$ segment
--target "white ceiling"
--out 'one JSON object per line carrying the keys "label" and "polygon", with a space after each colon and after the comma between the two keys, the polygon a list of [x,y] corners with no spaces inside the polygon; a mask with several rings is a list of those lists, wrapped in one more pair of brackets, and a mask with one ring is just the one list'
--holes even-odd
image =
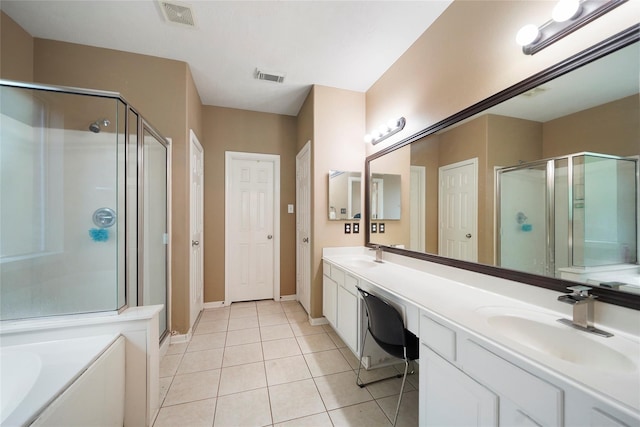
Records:
{"label": "white ceiling", "polygon": [[[165,22],[157,1],[79,0],[74,1],[0,0],[0,8],[34,37],[63,41],[185,61],[189,64],[203,104],[290,115],[297,114],[312,84],[316,84],[362,92],[368,90],[450,4],[451,0],[391,1],[229,1],[193,0],[178,3],[191,6],[196,22],[196,29]],[[254,75],[256,68],[271,72],[287,73],[283,84],[256,80]]]}

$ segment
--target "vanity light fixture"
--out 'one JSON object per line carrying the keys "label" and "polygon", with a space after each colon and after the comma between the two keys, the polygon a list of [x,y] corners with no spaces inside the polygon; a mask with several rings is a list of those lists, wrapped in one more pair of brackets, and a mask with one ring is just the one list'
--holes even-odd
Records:
{"label": "vanity light fixture", "polygon": [[364,141],[367,143],[371,143],[374,145],[402,130],[406,123],[406,119],[403,117],[399,117],[401,118],[391,120],[384,125],[381,125],[379,128],[375,129],[370,133],[364,136]]}
{"label": "vanity light fixture", "polygon": [[532,55],[564,37],[572,32],[605,14],[628,0],[560,0],[553,9],[551,19],[539,27],[529,24],[521,28],[516,35],[516,42],[522,46],[523,54]]}

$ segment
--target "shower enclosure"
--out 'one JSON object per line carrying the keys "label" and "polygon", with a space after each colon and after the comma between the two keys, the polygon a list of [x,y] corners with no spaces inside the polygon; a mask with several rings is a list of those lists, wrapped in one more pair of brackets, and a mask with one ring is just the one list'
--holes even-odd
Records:
{"label": "shower enclosure", "polygon": [[0,320],[10,320],[85,313],[116,314],[129,306],[165,304],[160,316],[160,339],[167,333],[167,181],[168,141],[146,122],[137,110],[117,93],[28,84],[0,79]]}
{"label": "shower enclosure", "polygon": [[506,268],[560,278],[562,269],[575,267],[583,268],[637,263],[638,159],[590,153],[580,153],[563,157],[532,162],[496,170],[497,263]]}

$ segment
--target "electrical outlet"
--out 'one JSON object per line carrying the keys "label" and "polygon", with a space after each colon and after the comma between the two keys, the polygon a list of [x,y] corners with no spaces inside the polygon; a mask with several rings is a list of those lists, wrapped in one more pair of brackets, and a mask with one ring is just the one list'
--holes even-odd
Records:
{"label": "electrical outlet", "polygon": [[385,223],[379,223],[378,230],[379,228],[379,233],[384,233],[385,231]]}
{"label": "electrical outlet", "polygon": [[294,213],[294,205],[292,204],[288,204],[288,213],[290,214]]}
{"label": "electrical outlet", "polygon": [[371,223],[371,233],[377,233],[377,223]]}
{"label": "electrical outlet", "polygon": [[354,234],[358,234],[359,232],[359,223],[353,223],[352,229]]}
{"label": "electrical outlet", "polygon": [[351,232],[351,224],[349,223],[345,223],[344,226],[344,233],[346,234],[350,234]]}

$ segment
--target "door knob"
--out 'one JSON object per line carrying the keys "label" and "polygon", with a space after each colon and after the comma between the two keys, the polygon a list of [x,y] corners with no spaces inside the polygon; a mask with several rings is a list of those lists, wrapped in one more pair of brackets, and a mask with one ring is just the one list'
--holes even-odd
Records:
{"label": "door knob", "polygon": [[191,246],[199,246],[200,242],[197,240],[192,240],[191,244],[193,245]]}
{"label": "door knob", "polygon": [[272,235],[268,235],[267,237],[270,241],[273,237]]}
{"label": "door knob", "polygon": [[471,238],[472,236],[472,234],[468,233],[468,235],[467,233],[465,237],[467,238]]}
{"label": "door knob", "polygon": [[302,239],[303,243],[307,243],[309,242],[309,238],[307,237]]}

